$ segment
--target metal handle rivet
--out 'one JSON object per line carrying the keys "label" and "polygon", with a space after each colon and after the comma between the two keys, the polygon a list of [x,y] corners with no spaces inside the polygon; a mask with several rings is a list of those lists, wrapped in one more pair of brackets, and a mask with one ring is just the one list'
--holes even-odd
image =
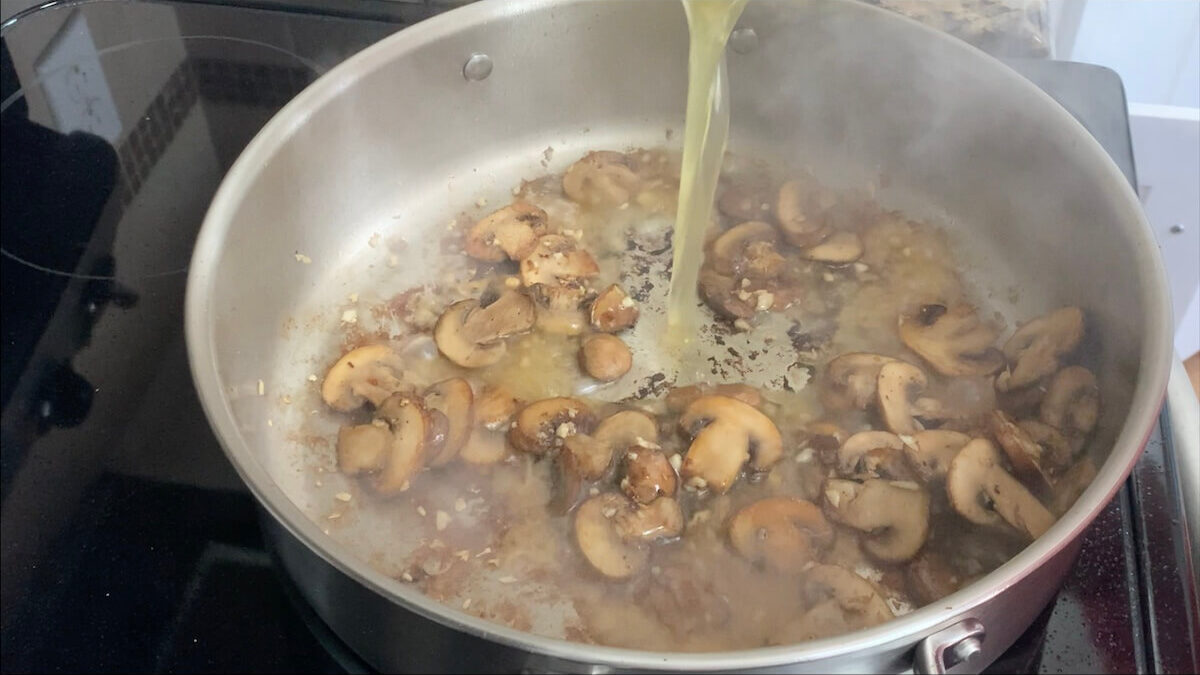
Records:
{"label": "metal handle rivet", "polygon": [[753,28],[745,27],[736,29],[731,35],[729,41],[730,48],[736,53],[741,54],[746,54],[755,50],[758,45],[758,36]]}
{"label": "metal handle rivet", "polygon": [[485,79],[492,73],[494,65],[492,60],[488,55],[480,53],[474,53],[468,58],[463,67],[463,77],[470,81],[480,81]]}

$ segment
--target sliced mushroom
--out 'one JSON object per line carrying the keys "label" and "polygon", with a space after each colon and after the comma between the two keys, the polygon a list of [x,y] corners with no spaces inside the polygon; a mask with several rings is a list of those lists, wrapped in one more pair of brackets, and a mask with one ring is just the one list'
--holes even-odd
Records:
{"label": "sliced mushroom", "polygon": [[439,318],[434,328],[434,338],[439,351],[451,361],[464,368],[477,368],[491,365],[499,361],[507,352],[506,338],[531,330],[535,317],[533,303],[525,296],[515,291],[507,291],[492,303],[483,308],[477,300],[464,300],[451,304]]}
{"label": "sliced mushroom", "polygon": [[894,616],[886,601],[878,589],[870,582],[851,571],[836,565],[818,564],[808,570],[805,577],[804,596],[810,607],[805,613],[785,626],[780,636],[782,643],[799,642],[848,633],[886,622]]}
{"label": "sliced mushroom", "polygon": [[588,483],[602,478],[608,471],[613,456],[612,449],[588,434],[578,433],[564,439],[561,451],[555,459],[558,478],[555,487],[555,492],[550,505],[553,513],[562,514],[570,511],[584,494],[584,490]]}
{"label": "sliced mushroom", "polygon": [[622,491],[633,500],[641,504],[648,504],[661,497],[673,497],[677,489],[677,477],[674,469],[663,452],[656,449],[633,447],[625,455],[625,475],[620,484]]}
{"label": "sliced mushroom", "polygon": [[949,430],[924,430],[913,435],[911,443],[905,443],[904,450],[910,465],[924,483],[942,482],[951,463],[958,453],[972,438],[966,434]]}
{"label": "sliced mushroom", "polygon": [[1015,471],[1020,475],[1037,478],[1047,488],[1052,487],[1054,483],[1050,467],[1044,456],[1045,452],[1042,446],[1002,411],[996,410],[988,417],[988,429],[1007,456]]}
{"label": "sliced mushroom", "polygon": [[930,604],[957,591],[962,586],[963,578],[947,563],[942,555],[926,549],[906,566],[907,585],[910,591],[921,604]]}
{"label": "sliced mushroom", "polygon": [[490,386],[484,388],[481,394],[475,398],[473,414],[476,427],[469,435],[458,456],[461,461],[469,465],[482,466],[492,465],[503,461],[510,453],[506,437],[512,419],[520,407],[520,402],[504,387]]}
{"label": "sliced mushroom", "polygon": [[974,439],[962,449],[951,464],[946,477],[946,488],[952,507],[967,520],[982,525],[995,525],[1006,522],[1031,539],[1036,539],[1052,526],[1056,518],[1023,485],[1003,468],[1001,455],[991,442],[985,439]]}
{"label": "sliced mushroom", "polygon": [[820,552],[833,542],[833,530],[818,506],[806,500],[794,497],[771,497],[762,499],[740,509],[729,521],[729,537],[734,550],[752,563],[786,573],[800,573],[819,556]]}
{"label": "sliced mushroom", "polygon": [[888,429],[898,435],[912,435],[923,429],[920,423],[915,419],[913,407],[914,401],[927,384],[926,376],[919,368],[903,361],[896,361],[882,365],[877,380],[878,403],[881,415]]}
{"label": "sliced mushroom", "polygon": [[592,302],[589,317],[592,328],[600,332],[613,333],[632,327],[636,322],[639,316],[639,310],[635,302],[625,292],[619,285],[613,284],[600,293]]}
{"label": "sliced mushroom", "polygon": [[915,483],[874,479],[859,482],[839,479],[827,479],[823,488],[827,515],[835,521],[866,533],[861,543],[866,552],[882,562],[895,563],[906,561],[914,557],[924,544],[929,534],[929,495]]}
{"label": "sliced mushroom", "polygon": [[562,235],[548,234],[539,238],[533,252],[520,262],[520,274],[523,285],[548,308],[555,310],[576,310],[587,295],[585,281],[600,273],[596,262],[588,251],[579,248],[576,239]]}
{"label": "sliced mushroom", "polygon": [[1007,391],[1028,386],[1058,370],[1062,358],[1075,350],[1084,335],[1084,314],[1078,307],[1064,307],[1022,325],[1004,344],[1003,352],[1009,364],[1009,369],[997,378],[996,386],[1001,391]]}
{"label": "sliced mushroom", "polygon": [[748,221],[735,226],[726,231],[716,238],[711,245],[706,261],[717,273],[728,276],[765,280],[774,278],[780,274],[786,261],[777,251],[778,232],[770,224],[760,221]]}
{"label": "sliced mushroom", "polygon": [[387,451],[392,435],[385,422],[351,426],[344,426],[339,429],[336,444],[338,468],[341,473],[352,476],[362,473],[372,473],[382,468],[387,455]]}
{"label": "sliced mushroom", "polygon": [[904,451],[905,444],[899,437],[891,433],[880,431],[866,431],[857,433],[847,438],[838,451],[837,469],[841,475],[859,478],[876,478],[880,477],[897,480],[908,480],[914,477],[906,462]]}
{"label": "sliced mushroom", "polygon": [[595,422],[595,418],[587,404],[577,399],[564,397],[539,400],[528,405],[517,414],[516,420],[509,433],[509,439],[516,450],[536,455],[544,455],[561,447],[565,439],[578,433],[589,433]]}
{"label": "sliced mushroom", "polygon": [[749,319],[757,313],[757,296],[743,289],[733,277],[722,275],[710,269],[702,268],[700,273],[698,290],[701,297],[717,316],[729,319]]}
{"label": "sliced mushroom", "polygon": [[501,462],[510,455],[510,450],[504,433],[482,429],[476,429],[471,435],[459,453],[458,459],[465,464],[476,466],[490,466]]}
{"label": "sliced mushroom", "polygon": [[579,357],[581,367],[590,376],[602,382],[611,382],[617,380],[629,371],[632,365],[632,354],[628,346],[616,336],[604,332],[587,336],[582,340]]}
{"label": "sliced mushroom", "polygon": [[1004,366],[1004,355],[992,346],[997,336],[996,329],[982,322],[974,309],[966,305],[959,305],[949,308],[940,304],[927,304],[922,306],[915,316],[901,316],[899,323],[899,334],[902,341],[941,374],[951,376],[980,376],[992,374]]}
{"label": "sliced mushroom", "polygon": [[439,451],[429,461],[430,466],[440,466],[454,459],[465,444],[471,434],[474,423],[473,410],[474,395],[470,385],[464,378],[452,378],[432,385],[425,391],[424,402],[427,410],[441,412],[445,417],[447,425],[444,438]]}
{"label": "sliced mushroom", "polygon": [[605,493],[591,498],[582,503],[575,514],[574,527],[576,542],[588,563],[601,574],[611,579],[627,579],[639,571],[648,563],[649,551],[645,546],[625,540],[618,529],[616,517],[633,510],[635,505],[619,493]]}
{"label": "sliced mushroom", "polygon": [[1040,414],[1041,421],[1079,439],[1086,437],[1094,428],[1098,420],[1100,407],[1100,393],[1094,376],[1088,369],[1078,366],[1070,366],[1059,371],[1051,380],[1041,405]]}
{"label": "sliced mushroom", "polygon": [[1052,506],[1053,512],[1061,516],[1072,506],[1096,477],[1097,471],[1095,464],[1089,457],[1083,457],[1064,472],[1056,484],[1056,489],[1052,499]]}
{"label": "sliced mushroom", "polygon": [[637,190],[641,181],[630,165],[629,158],[623,154],[611,151],[595,151],[589,153],[569,167],[563,176],[562,187],[567,196],[574,201],[585,205],[614,207],[627,203]]}
{"label": "sliced mushroom", "polygon": [[369,345],[352,350],[340,358],[329,370],[322,385],[322,399],[333,409],[345,412],[359,408],[366,400],[377,406],[389,396],[405,388],[401,378],[402,368],[401,358],[388,345]]}
{"label": "sliced mushroom", "polygon": [[675,414],[680,414],[697,399],[705,395],[718,395],[733,398],[759,409],[763,403],[762,394],[755,388],[742,383],[729,383],[713,385],[704,382],[700,384],[688,385],[671,389],[665,398],[665,402],[668,412]]}
{"label": "sliced mushroom", "polygon": [[850,436],[843,428],[834,423],[826,421],[819,421],[809,425],[805,430],[804,442],[816,452],[822,464],[827,465],[836,465],[838,461],[839,450]]}
{"label": "sliced mushroom", "polygon": [[684,459],[680,473],[686,485],[699,490],[709,489],[718,494],[726,492],[738,476],[747,460],[754,470],[765,471],[775,464],[782,455],[782,439],[776,426],[768,417],[750,405],[726,396],[709,395],[700,397],[691,403],[680,418],[680,427],[693,439]]}
{"label": "sliced mushroom", "polygon": [[886,364],[897,360],[890,357],[874,354],[858,352],[852,352],[838,356],[828,363],[821,380],[820,399],[827,410],[834,411],[857,409],[866,409],[868,405],[876,400],[877,382],[880,370]]}
{"label": "sliced mushroom", "polygon": [[521,402],[506,388],[499,386],[487,386],[475,400],[474,419],[487,430],[507,430],[513,417],[521,407]]}
{"label": "sliced mushroom", "polygon": [[1056,428],[1037,420],[1028,419],[1017,422],[1017,426],[1034,442],[1042,448],[1044,458],[1049,468],[1055,473],[1059,473],[1063,469],[1070,465],[1075,456],[1076,452],[1069,438]]}
{"label": "sliced mushroom", "polygon": [[805,259],[830,265],[846,265],[854,262],[863,256],[864,248],[861,238],[853,232],[835,232],[819,243],[801,250],[800,255]]}
{"label": "sliced mushroom", "polygon": [[802,248],[812,246],[822,241],[830,233],[826,222],[827,212],[836,204],[836,197],[832,192],[809,181],[794,180],[786,183],[780,187],[775,206],[775,215],[781,231],[786,241],[791,245]]}
{"label": "sliced mushroom", "polygon": [[759,220],[771,216],[771,203],[773,196],[768,188],[761,186],[732,185],[724,190],[717,201],[718,210],[726,216],[740,222],[751,220]]}
{"label": "sliced mushroom", "polygon": [[499,262],[506,259],[519,260],[533,252],[538,239],[545,232],[548,216],[543,209],[523,201],[517,201],[488,215],[476,223],[467,234],[464,247],[465,253],[475,259],[491,262]]}
{"label": "sliced mushroom", "polygon": [[654,418],[647,413],[635,410],[623,410],[607,417],[596,426],[594,437],[606,445],[615,453],[622,452],[631,446],[656,447],[658,440],[658,429]]}
{"label": "sliced mushroom", "polygon": [[377,416],[388,423],[392,436],[383,466],[375,476],[374,487],[376,492],[386,495],[404,491],[412,478],[424,467],[429,433],[429,417],[418,400],[398,394],[385,399],[377,409]]}
{"label": "sliced mushroom", "polygon": [[684,517],[679,504],[674,498],[662,497],[649,504],[636,506],[635,508],[620,510],[615,517],[617,531],[625,542],[651,542],[676,538],[682,534],[684,529]]}

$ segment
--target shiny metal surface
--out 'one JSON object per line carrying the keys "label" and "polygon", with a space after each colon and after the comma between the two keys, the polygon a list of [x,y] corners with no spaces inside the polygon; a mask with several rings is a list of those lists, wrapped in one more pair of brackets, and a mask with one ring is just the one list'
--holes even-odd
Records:
{"label": "shiny metal surface", "polygon": [[[460,203],[538,172],[542,148],[556,147],[555,171],[587,148],[662,143],[663,130],[681,125],[685,39],[681,8],[670,2],[495,2],[468,6],[413,27],[354,57],[297,97],[246,149],[217,194],[197,242],[188,289],[186,326],[191,367],[207,414],[230,457],[272,517],[268,522],[283,559],[325,621],[373,665],[388,671],[422,667],[424,656],[402,648],[416,631],[434,641],[454,641],[453,667],[493,670],[626,670],[899,671],[909,667],[918,640],[967,618],[983,622],[989,635],[971,668],[982,667],[1007,648],[1053,595],[1078,549],[1078,536],[1110,498],[1136,459],[1161,403],[1170,356],[1168,309],[1161,263],[1134,194],[1098,144],[1061,107],[1002,65],[956,41],[872,8],[840,2],[788,3],[752,2],[743,21],[758,31],[759,48],[728,61],[733,93],[732,147],[739,152],[819,166],[852,178],[864,169],[891,179],[881,198],[914,208],[936,203],[947,217],[981,288],[999,300],[1014,285],[1020,297],[1002,310],[1025,317],[1059,303],[1087,306],[1100,341],[1096,368],[1107,404],[1097,443],[1112,449],[1092,487],[1046,535],[988,577],[933,605],[873,629],[808,644],[711,654],[653,653],[576,644],[513,631],[443,606],[371,568],[312,521],[280,461],[280,444],[264,429],[268,401],[253,391],[263,374],[285,378],[291,353],[311,355],[333,343],[290,344],[278,327],[301,310],[330,306],[358,273],[365,240],[380,222],[401,223],[410,242],[419,242],[441,200]],[[496,58],[497,70],[484,82],[465,82],[460,74],[465,57],[480,50]],[[420,278],[420,257],[399,272]],[[403,105],[411,115],[399,126],[391,111]],[[314,255],[310,266],[290,260],[300,250]]]}
{"label": "shiny metal surface", "polygon": [[965,667],[969,667],[972,661],[982,653],[986,632],[984,625],[976,619],[969,618],[926,637],[917,644],[914,659],[914,672],[944,674],[950,669],[961,664]]}

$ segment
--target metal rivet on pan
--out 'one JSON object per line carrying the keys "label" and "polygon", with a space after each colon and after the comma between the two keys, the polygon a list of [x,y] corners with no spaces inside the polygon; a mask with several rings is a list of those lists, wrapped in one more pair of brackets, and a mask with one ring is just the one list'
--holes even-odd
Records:
{"label": "metal rivet on pan", "polygon": [[729,42],[730,47],[735,53],[742,54],[746,54],[755,50],[758,45],[758,36],[753,28],[745,27],[736,29],[731,35]]}
{"label": "metal rivet on pan", "polygon": [[1180,234],[1184,232],[1185,228],[1181,223],[1177,223],[1169,226],[1169,232],[1173,234]]}
{"label": "metal rivet on pan", "polygon": [[493,68],[493,61],[488,55],[481,53],[473,53],[464,64],[463,69],[463,75],[467,80],[474,81],[480,81],[487,78],[492,72]]}

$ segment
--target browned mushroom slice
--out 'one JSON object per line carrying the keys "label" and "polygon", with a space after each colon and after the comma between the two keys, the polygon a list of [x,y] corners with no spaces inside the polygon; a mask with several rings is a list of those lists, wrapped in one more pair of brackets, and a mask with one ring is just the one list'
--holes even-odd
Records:
{"label": "browned mushroom slice", "polygon": [[445,434],[439,450],[429,460],[430,466],[439,466],[447,463],[456,457],[471,434],[474,423],[473,410],[474,395],[469,383],[464,378],[452,378],[436,383],[425,390],[424,403],[427,410],[440,412],[446,420]]}
{"label": "browned mushroom slice", "polygon": [[506,338],[531,330],[535,317],[533,303],[525,296],[515,291],[507,291],[485,308],[476,300],[464,300],[450,305],[439,318],[434,329],[434,338],[439,351],[451,361],[465,368],[477,368],[491,365],[499,361],[507,352]]}
{"label": "browned mushroom slice", "polygon": [[402,360],[388,345],[368,345],[353,350],[342,356],[329,370],[322,385],[322,399],[333,409],[344,412],[356,409],[368,401],[377,406],[387,397],[405,388],[400,376],[402,372]]}
{"label": "browned mushroom slice", "polygon": [[629,158],[623,154],[611,151],[595,151],[588,154],[570,166],[563,176],[562,187],[567,196],[574,201],[585,205],[614,207],[627,203],[640,186],[640,179],[630,166]]}
{"label": "browned mushroom slice", "polygon": [[618,533],[626,542],[650,542],[673,539],[680,536],[684,529],[684,518],[681,508],[675,499],[663,496],[649,504],[637,506],[631,509],[624,509],[618,512],[614,519]]}
{"label": "browned mushroom slice", "polygon": [[729,319],[749,319],[757,313],[757,296],[748,292],[732,277],[719,274],[709,269],[701,269],[698,289],[701,297],[717,316]]}
{"label": "browned mushroom slice", "polygon": [[1025,387],[1059,370],[1061,359],[1076,349],[1084,334],[1084,314],[1078,307],[1064,307],[1022,325],[1004,344],[1003,352],[1009,363],[1009,370],[1000,374],[995,384],[1001,392]]}
{"label": "browned mushroom slice", "polygon": [[663,452],[650,448],[633,447],[625,454],[625,475],[620,484],[622,491],[629,497],[640,504],[648,504],[661,497],[672,497],[677,491],[677,477],[674,469]]}
{"label": "browned mushroom slice", "polygon": [[639,310],[635,302],[618,285],[613,284],[600,293],[592,302],[589,317],[591,326],[596,330],[607,333],[614,333],[632,327],[636,322],[639,316]]}
{"label": "browned mushroom slice", "polygon": [[863,255],[864,249],[861,238],[853,232],[836,232],[827,237],[824,241],[801,250],[800,254],[805,259],[830,265],[845,265],[855,262]]}
{"label": "browned mushroom slice", "polygon": [[838,451],[837,469],[841,475],[859,478],[874,478],[881,477],[898,480],[907,480],[914,477],[905,460],[903,440],[891,433],[880,431],[867,431],[857,433],[847,438]]}
{"label": "browned mushroom slice", "polygon": [[957,454],[971,439],[967,434],[949,430],[924,430],[913,435],[911,443],[905,443],[904,451],[910,464],[921,480],[926,483],[941,482],[944,478],[952,461]]}
{"label": "browned mushroom slice", "polygon": [[1053,472],[1057,473],[1071,464],[1076,454],[1076,450],[1068,437],[1054,427],[1037,420],[1029,419],[1020,421],[1016,424],[1026,436],[1042,448],[1043,456],[1048,466]]}
{"label": "browned mushroom slice", "polygon": [[834,423],[826,421],[819,421],[811,424],[805,429],[803,441],[816,452],[821,463],[828,466],[838,464],[839,451],[850,435],[840,426]]}
{"label": "browned mushroom slice", "polygon": [[907,585],[910,591],[921,604],[930,604],[957,591],[962,585],[963,579],[945,560],[943,556],[927,549],[922,552],[907,565],[906,571]]}
{"label": "browned mushroom slice", "polygon": [[657,424],[651,415],[637,410],[623,410],[607,417],[596,426],[594,437],[609,447],[611,452],[620,453],[632,446],[653,447],[657,446],[658,438]]}
{"label": "browned mushroom slice", "polygon": [[836,204],[836,197],[831,191],[813,184],[809,181],[793,180],[786,183],[780,187],[775,206],[775,215],[784,238],[789,244],[802,248],[812,246],[821,242],[830,233],[826,222],[827,212]]}
{"label": "browned mushroom slice", "polygon": [[575,239],[563,235],[549,234],[539,238],[533,252],[520,262],[520,274],[523,285],[530,289],[530,293],[549,309],[559,311],[576,311],[587,295],[586,281],[600,273],[595,259],[587,251],[579,248]]}
{"label": "browned mushroom slice", "polygon": [[575,398],[560,397],[540,400],[530,404],[519,412],[509,434],[509,439],[515,449],[524,452],[537,455],[544,455],[561,447],[565,439],[578,433],[589,433],[595,422],[595,418],[587,404]]}
{"label": "browned mushroom slice", "polygon": [[768,218],[771,214],[771,203],[774,197],[770,189],[765,186],[732,185],[723,191],[717,201],[718,210],[726,216],[738,222]]}
{"label": "browned mushroom slice", "polygon": [[1059,479],[1055,486],[1056,490],[1052,498],[1052,508],[1054,513],[1060,515],[1065,514],[1092,482],[1096,478],[1097,470],[1095,465],[1089,457],[1083,457],[1064,472]]}
{"label": "browned mushroom slice", "polygon": [[1055,518],[1035,496],[1001,466],[1002,456],[991,442],[985,439],[974,439],[962,449],[951,464],[946,477],[947,494],[954,509],[967,520],[982,525],[997,525],[1003,521],[1031,539],[1039,537],[1054,524]]}
{"label": "browned mushroom slice", "polygon": [[377,410],[378,417],[388,423],[392,437],[382,469],[375,475],[374,488],[376,492],[386,495],[403,491],[425,464],[429,426],[429,416],[417,400],[398,394],[385,399]]}
{"label": "browned mushroom slice", "polygon": [[910,560],[923,546],[929,531],[929,495],[916,484],[911,482],[870,479],[862,483],[839,479],[827,479],[823,488],[826,512],[833,520],[866,533],[862,541],[862,546],[866,552],[882,562],[896,563]]}
{"label": "browned mushroom slice", "polygon": [[858,352],[852,352],[838,356],[829,362],[821,379],[820,397],[823,405],[830,411],[857,409],[862,410],[876,400],[876,387],[880,369],[886,364],[897,360],[890,357],[874,354]]}
{"label": "browned mushroom slice", "polygon": [[1051,380],[1041,406],[1040,415],[1041,421],[1075,438],[1083,439],[1093,430],[1099,418],[1100,402],[1100,393],[1094,376],[1088,369],[1078,366],[1070,366],[1059,371]]}
{"label": "browned mushroom slice", "polygon": [[778,638],[783,643],[799,642],[848,633],[883,623],[893,618],[892,612],[879,590],[870,582],[847,569],[834,565],[818,564],[809,569],[805,576],[804,596],[809,608],[802,616],[784,626]]}
{"label": "browned mushroom slice", "polygon": [[564,439],[561,451],[555,459],[557,478],[554,493],[550,505],[552,512],[556,514],[568,513],[579,502],[589,482],[602,478],[608,471],[613,454],[609,447],[588,434],[578,433]]}
{"label": "browned mushroom slice", "polygon": [[762,394],[755,388],[742,383],[728,383],[716,385],[703,383],[672,388],[664,399],[668,412],[675,414],[680,414],[694,401],[704,395],[717,395],[730,397],[757,408],[761,407],[763,403]]}
{"label": "browned mushroom slice", "polygon": [[949,308],[940,304],[928,304],[922,306],[915,316],[901,316],[899,323],[899,335],[904,343],[941,374],[951,376],[979,376],[992,374],[1004,366],[1004,355],[992,346],[997,336],[997,330],[981,321],[974,309],[966,305],[959,305]]}
{"label": "browned mushroom slice", "polygon": [[617,526],[617,516],[632,511],[635,505],[618,493],[605,493],[586,500],[578,509],[575,516],[574,527],[576,543],[589,564],[601,574],[609,579],[627,579],[645,567],[649,558],[649,549],[643,545],[625,540]]}
{"label": "browned mushroom slice", "polygon": [[510,455],[510,450],[504,433],[497,431],[491,431],[484,429],[476,429],[471,435],[459,453],[458,459],[465,464],[482,467],[496,464],[501,462]]}
{"label": "browned mushroom slice", "polygon": [[775,278],[781,272],[786,261],[776,250],[778,237],[778,233],[774,227],[767,223],[759,221],[748,221],[735,226],[726,231],[716,238],[711,245],[706,261],[717,273],[728,276],[765,280]]}
{"label": "browned mushroom slice", "polygon": [[521,407],[521,401],[514,396],[508,389],[500,386],[486,386],[475,401],[474,417],[476,422],[489,430],[507,430],[513,417]]}
{"label": "browned mushroom slice", "polygon": [[1046,488],[1052,487],[1054,483],[1050,467],[1044,456],[1045,452],[1042,446],[1002,411],[996,410],[988,417],[988,429],[1008,458],[1017,474],[1037,479]]}
{"label": "browned mushroom slice", "polygon": [[499,262],[506,259],[519,260],[530,254],[536,245],[538,237],[544,234],[548,218],[546,212],[538,207],[523,201],[517,201],[488,215],[476,223],[467,234],[464,246],[465,253],[473,258],[490,262]]}
{"label": "browned mushroom slice", "polygon": [[793,574],[802,572],[833,541],[833,530],[818,507],[810,501],[793,497],[770,497],[755,502],[739,510],[729,521],[729,537],[734,550],[752,563],[764,565],[775,570]]}
{"label": "browned mushroom slice", "polygon": [[469,465],[484,466],[495,464],[504,460],[510,453],[506,437],[512,419],[521,406],[521,402],[503,387],[489,386],[475,399],[473,415],[476,426],[459,452],[459,460]]}
{"label": "browned mushroom slice", "polygon": [[918,394],[926,387],[927,379],[923,372],[917,367],[903,361],[896,361],[882,365],[877,380],[878,403],[881,415],[888,429],[898,435],[912,435],[923,429],[914,417],[913,404]]}
{"label": "browned mushroom slice", "polygon": [[588,335],[582,340],[579,357],[581,367],[588,375],[602,382],[611,382],[617,380],[629,371],[632,365],[632,354],[628,346],[616,336],[605,333]]}
{"label": "browned mushroom slice", "polygon": [[686,486],[699,490],[709,489],[718,494],[726,492],[738,476],[747,460],[755,470],[764,471],[774,465],[782,455],[782,439],[776,426],[768,417],[753,407],[733,398],[713,395],[699,398],[689,405],[680,419],[680,427],[693,439],[684,459],[680,473]]}
{"label": "browned mushroom slice", "polygon": [[387,451],[392,435],[385,422],[353,426],[344,426],[339,429],[336,444],[338,468],[341,473],[352,476],[362,473],[371,473],[381,469],[387,456]]}

